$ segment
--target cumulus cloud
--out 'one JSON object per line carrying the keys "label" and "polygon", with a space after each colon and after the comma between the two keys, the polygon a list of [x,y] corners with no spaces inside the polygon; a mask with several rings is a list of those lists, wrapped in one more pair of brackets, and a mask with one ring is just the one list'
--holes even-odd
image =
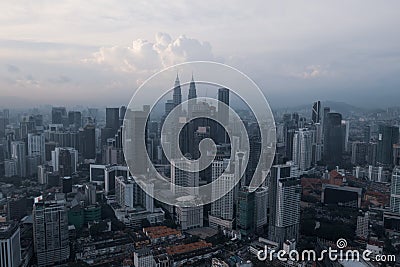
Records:
{"label": "cumulus cloud", "polygon": [[214,60],[211,46],[208,42],[204,42],[182,35],[175,39],[171,38],[170,34],[164,33],[157,33],[154,42],[140,39],[133,41],[132,46],[126,47],[119,46],[107,47],[102,47],[89,58],[83,61],[105,65],[110,67],[117,71],[142,73],[147,72],[152,72],[164,67],[187,61],[200,60]]}
{"label": "cumulus cloud", "polygon": [[312,65],[305,67],[305,70],[293,74],[293,76],[298,77],[304,79],[311,79],[329,75],[330,73],[326,67],[319,65]]}

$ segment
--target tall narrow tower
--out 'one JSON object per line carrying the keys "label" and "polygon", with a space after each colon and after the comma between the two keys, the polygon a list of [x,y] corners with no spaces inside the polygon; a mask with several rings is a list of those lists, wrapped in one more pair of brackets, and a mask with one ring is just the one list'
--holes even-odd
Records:
{"label": "tall narrow tower", "polygon": [[178,106],[182,101],[182,95],[181,91],[180,82],[178,74],[177,74],[174,87],[173,95],[173,99],[174,107]]}
{"label": "tall narrow tower", "polygon": [[192,116],[193,108],[193,106],[198,102],[196,101],[197,95],[196,88],[193,76],[193,74],[192,73],[192,77],[189,88],[188,99],[190,102],[188,104],[188,114],[190,118]]}

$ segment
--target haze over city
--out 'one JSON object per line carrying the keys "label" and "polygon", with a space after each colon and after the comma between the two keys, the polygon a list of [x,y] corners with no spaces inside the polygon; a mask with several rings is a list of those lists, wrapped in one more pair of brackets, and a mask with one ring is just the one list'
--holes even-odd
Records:
{"label": "haze over city", "polygon": [[0,107],[22,107],[46,104],[71,106],[78,105],[91,106],[126,105],[136,88],[152,74],[176,63],[195,60],[211,60],[231,65],[246,73],[261,87],[272,107],[288,107],[306,104],[317,99],[339,101],[362,107],[381,107],[396,106],[399,95],[400,41],[398,12],[400,5],[399,1],[353,1],[349,2],[335,1],[322,2],[318,1],[258,1],[244,2],[220,1],[216,3],[175,1],[165,3],[103,1],[1,1],[2,14],[0,21]]}

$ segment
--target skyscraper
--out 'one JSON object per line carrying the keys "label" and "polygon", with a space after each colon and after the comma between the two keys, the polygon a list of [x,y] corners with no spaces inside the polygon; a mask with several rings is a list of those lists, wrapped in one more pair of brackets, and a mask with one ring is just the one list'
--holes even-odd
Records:
{"label": "skyscraper", "polygon": [[315,101],[312,108],[312,122],[313,124],[322,122],[321,121],[321,102],[319,101]]}
{"label": "skyscraper", "polygon": [[106,128],[108,128],[112,129],[112,136],[114,136],[118,130],[120,126],[120,112],[119,108],[106,108]]}
{"label": "skyscraper", "polygon": [[[230,102],[229,89],[225,88],[221,88],[219,89],[218,90],[218,119],[221,123],[225,123],[227,125],[229,122],[229,106]],[[215,140],[220,143],[225,143],[228,141],[227,138],[227,133],[225,133],[225,129],[220,125],[218,124],[217,136],[218,140]]]}
{"label": "skyscraper", "polygon": [[65,107],[53,107],[52,110],[52,124],[64,124],[66,123],[68,119],[66,109]]}
{"label": "skyscraper", "polygon": [[390,203],[390,208],[391,212],[397,213],[400,214],[400,167],[398,166],[396,166],[393,170],[391,182],[391,186]]}
{"label": "skyscraper", "polygon": [[198,102],[196,101],[197,95],[195,82],[192,74],[192,78],[190,82],[188,96],[188,100],[192,100],[188,103],[188,116],[190,117],[192,116],[193,108],[193,106]]}
{"label": "skyscraper", "polygon": [[250,191],[248,187],[241,187],[238,193],[237,205],[236,220],[236,226],[239,231],[244,235],[248,235],[254,231],[255,223],[255,193]]}
{"label": "skyscraper", "polygon": [[300,218],[300,208],[301,190],[300,179],[292,175],[291,165],[275,165],[271,167],[269,187],[269,224],[268,235],[270,239],[280,244],[280,247],[287,240],[298,239]]}
{"label": "skyscraper", "polygon": [[73,127],[73,129],[77,130],[78,129],[81,127],[82,127],[82,116],[80,111],[69,111],[68,114],[68,119],[69,125]]}
{"label": "skyscraper", "polygon": [[20,141],[15,141],[11,142],[11,154],[12,158],[16,160],[17,170],[17,175],[21,177],[26,177],[26,147],[24,142]]}
{"label": "skyscraper", "polygon": [[79,151],[82,155],[84,159],[95,159],[96,157],[96,129],[94,125],[88,124],[87,124],[79,134],[79,141],[80,147]]}
{"label": "skyscraper", "polygon": [[295,132],[293,140],[293,160],[296,166],[302,171],[309,169],[311,167],[312,159],[312,148],[313,136],[313,132],[307,129],[303,128],[302,128]]}
{"label": "skyscraper", "polygon": [[42,165],[45,161],[45,136],[42,132],[42,134],[37,134],[29,133],[28,136],[28,156],[33,156],[35,155],[40,156],[40,162]]}
{"label": "skyscraper", "polygon": [[33,209],[33,216],[34,242],[35,254],[36,252],[38,266],[54,266],[55,264],[64,262],[68,260],[70,254],[68,230],[68,225],[67,210],[63,202],[59,200],[43,201],[45,200],[36,200]]}
{"label": "skyscraper", "polygon": [[[183,195],[197,195],[199,191],[194,188],[199,186],[199,172],[194,170],[199,168],[198,162],[189,162],[184,159],[176,159],[171,161],[171,190],[174,194]],[[185,171],[187,170],[193,170],[191,171]]]}
{"label": "skyscraper", "polygon": [[0,223],[0,248],[1,246],[0,255],[0,267],[16,267],[20,266],[21,260],[21,254],[20,233],[20,229],[17,223],[11,222],[5,223]]}
{"label": "skyscraper", "polygon": [[342,162],[343,147],[344,143],[344,139],[342,127],[342,115],[338,113],[328,113],[324,122],[324,153],[323,157],[326,163],[338,165]]}
{"label": "skyscraper", "polygon": [[177,74],[174,86],[173,93],[173,101],[174,107],[175,107],[182,103],[182,95],[181,90],[180,83],[179,79],[178,74]]}
{"label": "skyscraper", "polygon": [[384,125],[380,125],[378,131],[378,139],[377,156],[377,160],[378,164],[387,165],[389,165],[393,163],[393,145],[398,143],[399,141],[399,127],[393,126]]}
{"label": "skyscraper", "polygon": [[[209,218],[210,226],[214,228],[218,228],[219,227],[227,229],[232,229],[233,225],[234,205],[234,193],[233,186],[234,188],[235,178],[234,173],[224,172],[229,162],[230,161],[226,160],[222,161],[212,161],[212,197],[218,199],[211,203],[211,210]],[[230,187],[233,188],[227,193],[226,193]]]}

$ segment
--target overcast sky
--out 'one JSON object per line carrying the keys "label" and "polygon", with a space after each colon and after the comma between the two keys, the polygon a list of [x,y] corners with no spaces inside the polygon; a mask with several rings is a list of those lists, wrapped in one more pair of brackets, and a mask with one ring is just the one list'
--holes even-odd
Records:
{"label": "overcast sky", "polygon": [[[325,100],[342,101],[360,106],[386,107],[399,104],[400,94],[400,1],[342,1],[338,0],[326,1],[157,1],[72,0],[40,0],[30,1],[0,1],[0,106],[33,106],[39,104],[99,106],[113,106],[127,104],[137,86],[152,74],[175,63],[193,60],[211,60],[231,65],[246,73],[261,87],[272,107],[301,105],[318,99]],[[171,86],[174,80],[171,76]]]}

